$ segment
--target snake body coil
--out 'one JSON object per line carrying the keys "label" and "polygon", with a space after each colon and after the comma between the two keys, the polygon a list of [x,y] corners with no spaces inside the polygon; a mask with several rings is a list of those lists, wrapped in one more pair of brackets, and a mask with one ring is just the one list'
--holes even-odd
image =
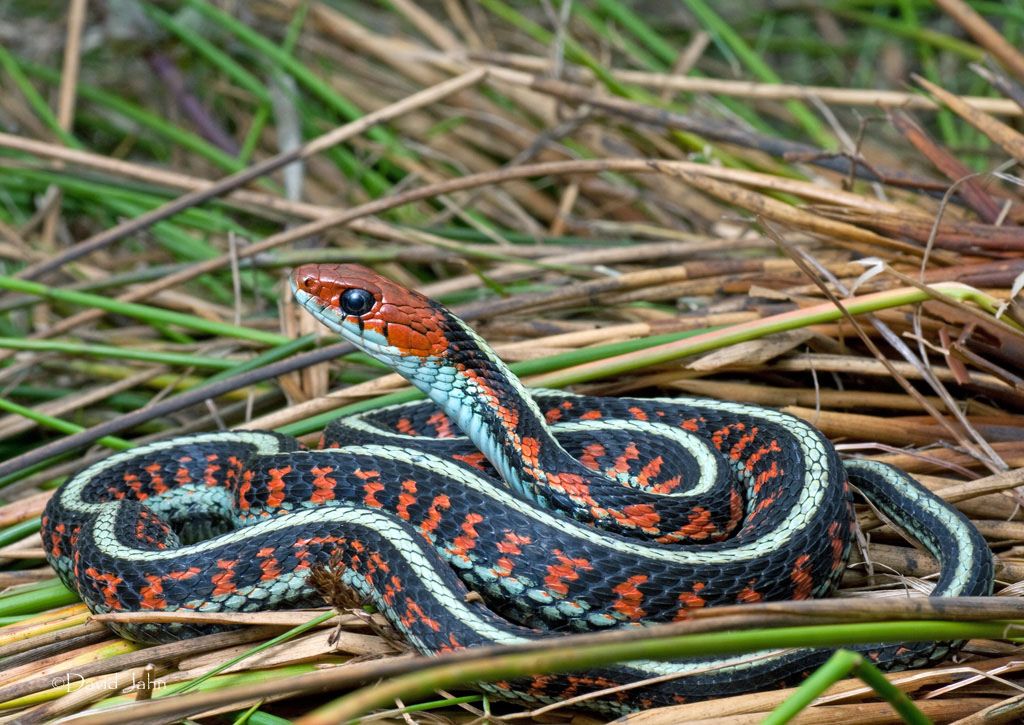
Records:
{"label": "snake body coil", "polygon": [[[963,516],[902,473],[873,462],[842,462],[822,434],[798,419],[765,408],[703,399],[596,398],[525,389],[475,333],[442,306],[358,266],[312,265],[298,269],[292,282],[297,299],[322,322],[402,374],[433,399],[341,419],[328,427],[320,450],[302,450],[294,439],[261,430],[213,433],[173,439],[112,456],[80,473],[60,488],[45,510],[42,537],[51,565],[94,611],[254,611],[315,604],[307,570],[335,555],[344,563],[344,583],[372,601],[420,652],[428,653],[546,636],[543,630],[578,631],[684,618],[695,608],[717,604],[825,596],[833,589],[846,564],[854,524],[847,481],[937,557],[943,569],[932,596],[990,594],[993,578],[991,554],[978,532]],[[827,650],[800,650],[669,663],[637,662],[574,676],[549,676],[485,686],[508,698],[546,702],[663,674],[679,678],[622,692],[591,705],[612,711],[738,693],[797,679],[829,656]],[[858,646],[872,660],[889,669],[921,666],[948,654],[950,642]],[[117,624],[120,634],[141,641],[166,641],[210,630],[189,625]],[[467,600],[467,585],[480,592],[487,605]]]}

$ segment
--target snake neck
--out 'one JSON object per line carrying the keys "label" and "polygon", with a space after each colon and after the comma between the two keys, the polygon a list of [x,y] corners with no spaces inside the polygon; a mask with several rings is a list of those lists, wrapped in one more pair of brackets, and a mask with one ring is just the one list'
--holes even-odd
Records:
{"label": "snake neck", "polygon": [[550,431],[543,415],[527,389],[483,339],[455,315],[442,308],[444,315],[444,333],[449,342],[448,353],[443,357],[420,358],[417,362],[396,365],[396,370],[437,403],[487,458],[512,489],[536,501],[544,501],[542,489],[548,482],[548,473],[570,473],[591,478],[593,474],[562,448]]}

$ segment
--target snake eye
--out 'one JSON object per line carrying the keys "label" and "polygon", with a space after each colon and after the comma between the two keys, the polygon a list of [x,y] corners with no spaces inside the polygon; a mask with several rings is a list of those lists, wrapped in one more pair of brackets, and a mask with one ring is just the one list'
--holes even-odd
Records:
{"label": "snake eye", "polygon": [[368,312],[373,308],[375,301],[374,296],[366,290],[357,288],[352,288],[345,291],[341,296],[339,304],[341,309],[345,314],[355,316],[362,316]]}

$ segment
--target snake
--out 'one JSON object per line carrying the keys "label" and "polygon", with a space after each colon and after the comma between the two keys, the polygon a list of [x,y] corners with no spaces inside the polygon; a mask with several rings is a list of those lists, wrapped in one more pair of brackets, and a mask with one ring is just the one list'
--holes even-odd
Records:
{"label": "snake", "polygon": [[[326,428],[315,450],[274,431],[240,430],[201,433],[149,443],[102,459],[60,485],[44,510],[41,533],[48,562],[93,612],[255,612],[324,603],[308,579],[311,571],[330,563],[341,584],[378,609],[413,648],[428,656],[483,645],[519,643],[571,633],[685,620],[696,610],[717,605],[823,597],[835,591],[850,554],[855,528],[852,489],[938,560],[940,569],[931,597],[989,595],[994,582],[992,553],[969,519],[906,474],[874,460],[843,459],[822,433],[799,418],[769,408],[705,398],[598,397],[525,387],[479,335],[443,305],[369,269],[353,264],[306,264],[292,272],[292,293],[302,308],[355,347],[399,373],[428,398],[336,419]],[[640,660],[568,674],[546,674],[477,685],[497,697],[524,703],[549,703],[583,695],[585,706],[611,713],[748,692],[798,681],[827,659],[832,650],[810,647],[671,661]],[[894,671],[941,661],[962,642],[896,642],[853,646],[877,665]],[[216,625],[119,621],[108,623],[119,635],[140,642],[166,642],[216,631]]]}

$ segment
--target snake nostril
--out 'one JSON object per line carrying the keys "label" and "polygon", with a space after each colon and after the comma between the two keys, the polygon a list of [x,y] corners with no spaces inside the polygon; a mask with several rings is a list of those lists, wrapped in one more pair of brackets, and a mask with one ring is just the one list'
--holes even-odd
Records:
{"label": "snake nostril", "polygon": [[316,276],[309,274],[305,274],[302,279],[300,285],[304,290],[312,294],[316,294],[321,286]]}

